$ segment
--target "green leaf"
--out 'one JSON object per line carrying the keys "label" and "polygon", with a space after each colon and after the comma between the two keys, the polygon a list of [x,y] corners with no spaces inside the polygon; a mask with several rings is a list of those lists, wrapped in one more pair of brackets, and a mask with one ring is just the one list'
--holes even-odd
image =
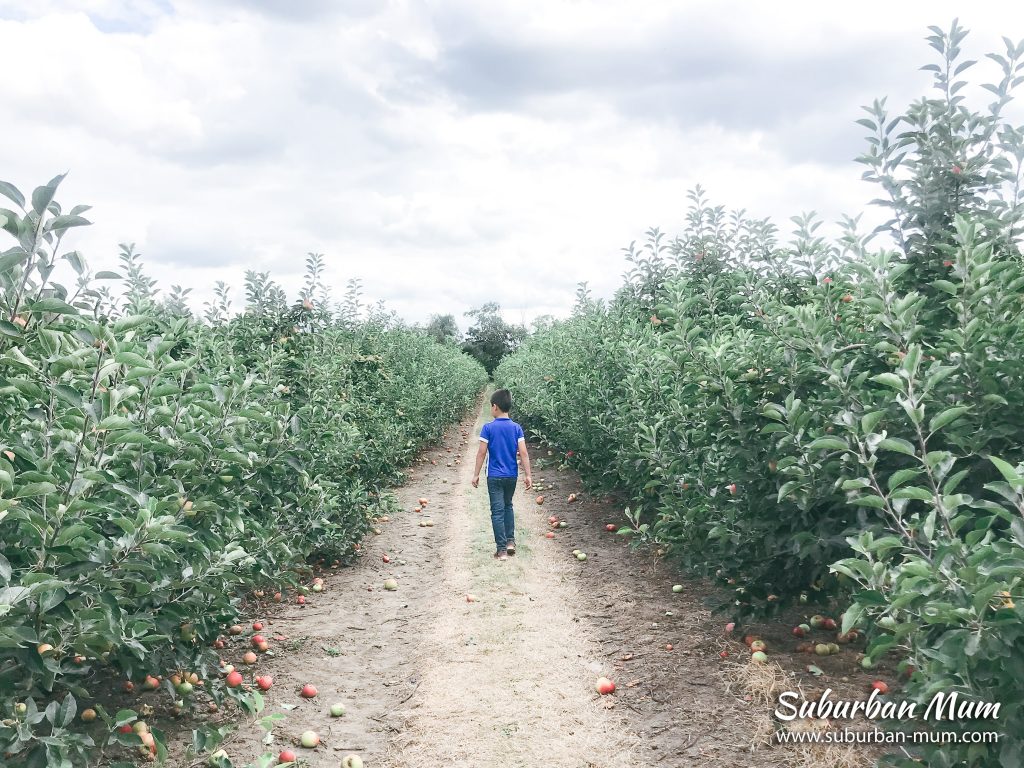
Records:
{"label": "green leaf", "polygon": [[934,501],[934,495],[926,489],[915,486],[908,486],[898,489],[892,493],[892,498],[901,499],[914,499],[924,501]]}
{"label": "green leaf", "polygon": [[0,319],[0,333],[8,337],[19,338],[24,335],[20,328],[7,320]]}
{"label": "green leaf", "polygon": [[871,377],[871,380],[897,390],[904,393],[906,392],[906,384],[902,377],[890,372],[879,374]]}
{"label": "green leaf", "polygon": [[887,438],[880,441],[878,449],[896,452],[915,457],[916,453],[914,447],[909,441],[901,438]]}
{"label": "green leaf", "polygon": [[42,216],[54,198],[57,188],[64,178],[66,174],[62,174],[55,177],[47,184],[36,188],[32,195],[32,207],[35,213]]}
{"label": "green leaf", "polygon": [[865,609],[863,605],[859,603],[853,603],[844,613],[842,617],[841,629],[840,630],[843,634],[847,633],[853,628],[857,626],[865,614]]}
{"label": "green leaf", "polygon": [[887,482],[888,488],[892,490],[915,478],[921,474],[923,470],[917,469],[901,469],[893,473],[889,478]]}
{"label": "green leaf", "polygon": [[115,272],[109,271],[100,271],[94,275],[94,279],[99,280],[118,280],[122,279],[122,276]]}
{"label": "green leaf", "polygon": [[30,307],[31,312],[65,314],[78,314],[78,310],[70,305],[58,299],[52,298],[45,298],[32,303]]}
{"label": "green leaf", "polygon": [[146,315],[134,315],[120,318],[114,322],[113,327],[114,332],[118,334],[137,328],[152,321],[152,318]]}
{"label": "green leaf", "polygon": [[941,429],[959,418],[970,410],[969,406],[954,406],[943,411],[932,418],[929,424],[929,429],[932,434]]}
{"label": "green leaf", "polygon": [[18,246],[7,251],[0,255],[0,274],[7,272],[26,261],[29,257],[28,252]]}
{"label": "green leaf", "polygon": [[55,395],[61,400],[75,407],[81,408],[82,404],[82,396],[77,390],[70,386],[65,384],[58,384],[53,389]]}
{"label": "green leaf", "polygon": [[0,180],[0,195],[2,195],[16,204],[20,208],[24,209],[25,205],[25,199],[21,192],[12,184],[8,182]]}
{"label": "green leaf", "polygon": [[53,218],[49,223],[49,227],[50,231],[64,231],[70,228],[91,225],[92,222],[80,216],[74,215],[63,215]]}
{"label": "green leaf", "polygon": [[815,439],[807,447],[807,451],[826,450],[848,450],[849,447],[846,441],[833,437],[826,436]]}
{"label": "green leaf", "polygon": [[885,506],[885,500],[876,495],[864,495],[856,498],[850,503],[857,506],[865,506],[877,509],[883,509]]}
{"label": "green leaf", "polygon": [[878,424],[885,414],[885,411],[872,411],[874,412],[865,413],[861,418],[861,429],[864,434],[869,434],[874,433]]}
{"label": "green leaf", "polygon": [[57,490],[56,486],[48,482],[41,482],[37,483],[30,483],[20,488],[16,494],[16,498],[27,498],[55,493]]}
{"label": "green leaf", "polygon": [[996,467],[1003,476],[1007,483],[1016,489],[1024,488],[1024,479],[1019,475],[1014,467],[1004,460],[998,457],[990,456],[990,460]]}

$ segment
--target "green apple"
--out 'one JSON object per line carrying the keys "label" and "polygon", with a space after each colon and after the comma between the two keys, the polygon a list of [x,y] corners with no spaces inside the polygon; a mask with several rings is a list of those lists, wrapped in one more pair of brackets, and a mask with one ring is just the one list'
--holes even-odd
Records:
{"label": "green apple", "polygon": [[304,731],[300,738],[300,742],[303,747],[309,749],[315,748],[320,742],[320,738],[317,733],[311,730]]}
{"label": "green apple", "polygon": [[345,705],[339,702],[331,705],[330,709],[330,713],[332,717],[342,717],[345,713]]}

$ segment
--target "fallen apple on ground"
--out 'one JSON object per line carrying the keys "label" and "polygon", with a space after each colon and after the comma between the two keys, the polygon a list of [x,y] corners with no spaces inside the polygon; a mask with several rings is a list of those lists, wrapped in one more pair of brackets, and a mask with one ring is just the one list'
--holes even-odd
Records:
{"label": "fallen apple on ground", "polygon": [[308,730],[303,732],[300,738],[300,742],[303,747],[308,749],[312,749],[319,745],[320,741],[320,736],[314,731]]}
{"label": "fallen apple on ground", "polygon": [[318,694],[317,688],[311,684],[305,684],[302,688],[300,693],[302,697],[307,698],[315,698]]}
{"label": "fallen apple on ground", "polygon": [[345,757],[342,762],[342,768],[363,768],[364,764],[362,759],[358,755],[350,754]]}
{"label": "fallen apple on ground", "polygon": [[672,592],[675,593],[681,593],[683,590],[683,586],[679,584],[677,584],[672,587]]}
{"label": "fallen apple on ground", "polygon": [[297,756],[293,751],[289,750],[283,750],[278,757],[278,764],[293,763],[297,761]]}
{"label": "fallen apple on ground", "polygon": [[595,687],[598,693],[602,695],[612,694],[615,690],[615,683],[606,677],[602,677],[597,680]]}
{"label": "fallen apple on ground", "polygon": [[345,705],[339,702],[331,705],[330,710],[330,715],[333,717],[342,717],[345,713]]}

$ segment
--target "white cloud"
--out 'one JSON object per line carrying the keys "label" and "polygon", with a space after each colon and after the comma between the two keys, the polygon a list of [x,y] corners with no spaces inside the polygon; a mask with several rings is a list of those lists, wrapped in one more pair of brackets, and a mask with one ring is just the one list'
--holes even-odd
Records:
{"label": "white cloud", "polygon": [[450,311],[465,325],[462,312],[491,299],[502,302],[510,321],[569,311],[579,281],[587,281],[597,295],[611,295],[627,265],[620,250],[655,225],[673,234],[682,228],[687,190],[700,182],[715,202],[774,219],[784,233],[791,215],[813,208],[828,219],[864,210],[874,191],[862,183],[854,157],[863,150],[860,105],[885,94],[896,111],[928,87],[926,25],[946,26],[957,14],[969,29],[968,48],[976,55],[1001,47],[1000,36],[1024,37],[1024,10],[1001,2],[860,3],[855,11],[816,4],[617,2],[586,0],[438,4],[261,0],[41,0],[32,4],[0,0],[0,46],[9,65],[0,92],[5,111],[0,176],[26,189],[70,168],[60,200],[93,204],[96,224],[74,241],[96,269],[116,268],[117,242],[134,240],[159,284],[192,286],[197,310],[219,279],[230,283],[239,302],[245,269],[267,270],[291,292],[298,288],[306,252],[325,252],[335,297],[341,298],[348,278],[361,277],[368,303],[381,298],[410,321]]}

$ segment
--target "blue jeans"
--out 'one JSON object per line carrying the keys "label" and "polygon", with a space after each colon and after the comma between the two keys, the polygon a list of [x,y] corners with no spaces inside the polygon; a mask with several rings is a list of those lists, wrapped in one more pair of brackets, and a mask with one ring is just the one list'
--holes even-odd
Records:
{"label": "blue jeans", "polygon": [[487,485],[490,503],[492,527],[497,551],[504,552],[509,540],[514,540],[514,513],[512,501],[517,482],[517,477],[493,477],[487,476]]}

